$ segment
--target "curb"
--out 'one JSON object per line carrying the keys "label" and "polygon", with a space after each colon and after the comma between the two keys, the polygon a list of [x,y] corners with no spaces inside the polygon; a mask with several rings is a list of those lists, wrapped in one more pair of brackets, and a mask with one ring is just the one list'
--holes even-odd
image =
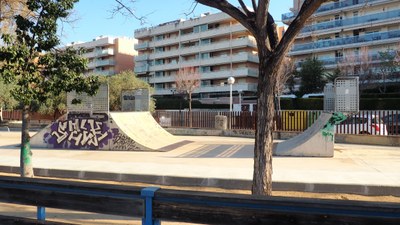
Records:
{"label": "curb", "polygon": [[[123,182],[132,182],[147,183],[156,185],[177,186],[208,187],[228,189],[251,190],[252,180],[246,180],[223,179],[213,178],[198,178],[171,176],[141,175],[116,173],[64,170],[53,169],[35,168],[34,171],[35,175],[43,177],[65,178],[87,180],[97,180]],[[346,184],[334,184],[312,183],[280,182],[273,182],[273,191],[294,191],[303,192],[326,193],[335,193],[354,194],[370,196],[385,196],[389,195],[393,196],[400,197],[400,188],[393,186],[380,186],[368,185]],[[7,173],[12,173],[19,174],[20,171],[19,167],[9,166],[0,166],[0,172]]]}

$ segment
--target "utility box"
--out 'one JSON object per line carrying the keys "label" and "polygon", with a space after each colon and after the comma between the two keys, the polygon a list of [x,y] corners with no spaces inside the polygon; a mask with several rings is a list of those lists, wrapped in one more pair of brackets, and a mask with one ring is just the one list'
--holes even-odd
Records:
{"label": "utility box", "polygon": [[218,116],[215,116],[215,129],[222,130],[227,130],[227,116],[220,115],[216,115]]}

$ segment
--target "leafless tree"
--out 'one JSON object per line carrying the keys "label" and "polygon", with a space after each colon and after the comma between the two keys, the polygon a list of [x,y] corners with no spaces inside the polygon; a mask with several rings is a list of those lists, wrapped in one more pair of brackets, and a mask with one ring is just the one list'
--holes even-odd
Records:
{"label": "leafless tree", "polygon": [[180,69],[178,73],[175,76],[176,90],[181,93],[184,93],[188,95],[189,105],[189,126],[192,127],[192,93],[199,87],[200,83],[200,75],[195,67],[185,67],[181,69]]}
{"label": "leafless tree", "polygon": [[359,53],[353,52],[349,52],[343,56],[341,60],[337,64],[340,71],[342,75],[347,76],[359,76],[360,86],[360,91],[370,88],[374,84],[376,79],[374,74],[372,70],[373,68],[373,57],[369,53],[369,48],[366,46],[362,46],[358,52]]}
{"label": "leafless tree", "polygon": [[286,87],[286,83],[287,83],[289,79],[293,78],[296,67],[294,61],[294,60],[289,57],[286,56],[282,62],[282,63],[279,70],[276,85],[276,90],[275,92],[277,97],[276,100],[276,104],[277,110],[281,110],[280,101],[280,97],[279,97],[284,91]]}

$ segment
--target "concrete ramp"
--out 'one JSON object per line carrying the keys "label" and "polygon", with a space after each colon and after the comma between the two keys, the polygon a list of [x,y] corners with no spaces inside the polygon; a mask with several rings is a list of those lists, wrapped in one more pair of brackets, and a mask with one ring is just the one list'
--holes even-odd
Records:
{"label": "concrete ramp", "polygon": [[290,139],[283,142],[277,143],[274,147],[273,154],[277,156],[295,156],[318,157],[333,157],[334,151],[334,138],[330,136],[324,136],[321,131],[328,122],[333,115],[330,113],[321,113],[320,117],[304,132]]}
{"label": "concrete ramp", "polygon": [[112,121],[116,124],[114,125],[129,138],[135,141],[137,146],[141,149],[154,150],[162,150],[167,147],[170,147],[182,141],[182,140],[176,137],[168,132],[164,129],[157,123],[149,112],[114,112],[110,113]]}
{"label": "concrete ramp", "polygon": [[168,151],[188,143],[188,142],[172,135],[162,128],[154,119],[149,112],[118,112],[114,113],[70,113],[61,117],[56,121],[34,135],[31,139],[31,146],[38,148],[71,149],[106,150],[141,151]]}

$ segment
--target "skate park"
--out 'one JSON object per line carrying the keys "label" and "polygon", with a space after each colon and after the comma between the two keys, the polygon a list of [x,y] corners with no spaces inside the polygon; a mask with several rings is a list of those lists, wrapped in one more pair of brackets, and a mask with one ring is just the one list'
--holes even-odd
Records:
{"label": "skate park", "polygon": [[[229,194],[229,189],[250,191],[252,183],[254,138],[250,137],[199,136],[171,135],[162,128],[150,117],[148,112],[136,112],[100,114],[91,112],[87,113],[72,113],[70,117],[66,116],[38,132],[32,132],[32,137],[39,137],[39,146],[32,148],[35,176],[44,178],[77,179],[92,182],[132,182],[166,188],[173,186],[200,188],[220,188]],[[334,193],[378,196],[386,201],[395,201],[400,195],[399,189],[400,181],[400,153],[397,147],[334,143],[330,135],[320,135],[320,131],[326,128],[324,124],[332,115],[327,113],[305,132],[287,141],[277,139],[275,151],[280,144],[282,149],[289,149],[290,156],[275,156],[273,162],[273,191],[291,192]],[[0,174],[19,174],[19,152],[20,132],[0,132],[0,150],[2,154],[0,161]],[[113,135],[122,132],[125,136],[125,143],[134,143],[135,148],[124,148],[114,149],[110,146],[116,145],[116,139],[108,138],[110,145],[96,141],[92,137],[109,137],[99,121],[87,122],[94,117],[104,122],[107,117],[110,122],[105,127],[113,123],[118,132],[109,132]],[[314,139],[323,139],[316,144],[327,146],[328,154],[321,155],[321,151],[306,151],[302,148]],[[55,138],[60,137],[71,142],[59,142],[57,146],[46,138],[52,132]],[[148,138],[147,130],[161,133]],[[129,129],[133,125],[143,122],[146,126]],[[82,144],[83,139],[88,146],[76,146],[78,142]],[[298,138],[308,132],[312,134],[305,138]],[[130,134],[136,132],[141,132],[137,137]],[[156,192],[161,193],[171,191],[166,189]],[[93,135],[85,134],[85,131],[91,131]],[[129,210],[129,216],[136,215]],[[54,130],[54,124],[60,125]],[[40,210],[38,206],[37,211],[38,218]],[[153,187],[148,190],[159,190]],[[62,131],[67,134],[63,138]],[[301,147],[296,149],[293,145]],[[164,140],[155,144],[159,140]],[[289,203],[292,208],[293,203]]]}
{"label": "skate park", "polygon": [[[249,189],[251,185],[253,165],[254,138],[172,135],[159,126],[148,112],[127,112],[111,113],[106,116],[117,126],[113,127],[123,130],[125,147],[112,150],[109,145],[103,143],[92,141],[90,146],[81,148],[77,146],[67,149],[68,145],[56,145],[47,139],[51,130],[54,137],[63,137],[57,131],[67,131],[71,142],[78,142],[79,133],[69,129],[80,127],[82,133],[80,141],[84,140],[85,125],[80,124],[76,121],[87,122],[87,118],[70,117],[67,123],[61,119],[41,130],[32,134],[33,157],[36,176],[85,179],[90,180],[106,180],[150,183],[164,185],[201,186],[216,187],[231,189]],[[327,113],[311,130],[312,135],[305,132],[287,141],[277,140],[275,149],[284,149],[282,156],[275,156],[273,163],[274,172],[273,177],[274,189],[316,192],[338,192],[368,195],[388,195],[399,196],[400,176],[400,153],[396,147],[347,144],[334,144],[333,139],[322,135],[316,136],[330,118]],[[0,172],[18,173],[18,150],[19,134],[15,132],[1,132],[1,148],[3,153],[0,162]],[[325,141],[311,142],[310,146],[328,149],[328,153],[315,151],[305,152],[300,148],[311,139],[320,139]],[[90,103],[89,112],[71,115],[85,116],[89,114],[97,116],[104,115],[93,111],[95,104]],[[99,123],[93,123],[100,127],[95,129],[93,124],[91,129],[101,138],[106,133]],[[55,129],[53,124],[64,124]],[[134,143],[135,148],[127,148]],[[152,136],[145,132],[151,131]],[[103,117],[99,119],[105,121]]]}

